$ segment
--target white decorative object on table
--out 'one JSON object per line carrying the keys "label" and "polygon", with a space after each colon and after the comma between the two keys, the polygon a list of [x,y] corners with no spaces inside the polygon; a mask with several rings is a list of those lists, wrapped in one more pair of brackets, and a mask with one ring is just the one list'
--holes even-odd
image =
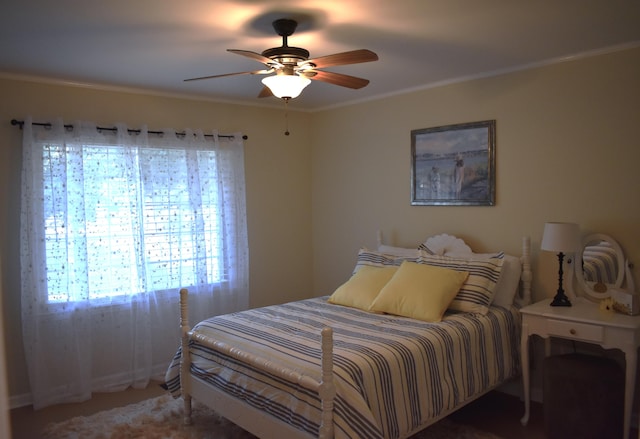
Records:
{"label": "white decorative object on table", "polygon": [[633,315],[640,314],[640,295],[617,288],[612,288],[610,291],[611,297],[610,297],[613,303],[613,307],[615,310],[624,314]]}

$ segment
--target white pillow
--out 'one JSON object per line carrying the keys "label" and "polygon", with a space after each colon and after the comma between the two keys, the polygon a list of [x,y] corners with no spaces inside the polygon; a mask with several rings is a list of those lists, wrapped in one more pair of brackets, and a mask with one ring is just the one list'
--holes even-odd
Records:
{"label": "white pillow", "polygon": [[522,269],[520,258],[510,255],[505,255],[501,275],[496,286],[496,290],[492,304],[505,307],[508,307],[512,305],[519,288]]}
{"label": "white pillow", "polygon": [[416,258],[420,256],[420,251],[416,248],[409,248],[397,247],[386,245],[379,245],[377,251],[381,253],[388,255],[404,257],[411,257]]}

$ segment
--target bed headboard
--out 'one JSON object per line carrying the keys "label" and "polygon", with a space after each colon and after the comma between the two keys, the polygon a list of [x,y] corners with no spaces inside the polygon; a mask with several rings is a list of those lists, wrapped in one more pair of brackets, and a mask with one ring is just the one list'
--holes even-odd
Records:
{"label": "bed headboard", "polygon": [[[531,303],[531,286],[532,280],[530,239],[527,235],[522,238],[520,259],[521,267],[520,282],[519,289],[514,300],[514,304],[519,307],[525,306]],[[459,255],[464,254],[473,254],[472,250],[463,240],[452,235],[444,234],[429,237],[425,242],[432,252],[445,255],[449,252]],[[382,231],[377,231],[377,248],[384,246]]]}

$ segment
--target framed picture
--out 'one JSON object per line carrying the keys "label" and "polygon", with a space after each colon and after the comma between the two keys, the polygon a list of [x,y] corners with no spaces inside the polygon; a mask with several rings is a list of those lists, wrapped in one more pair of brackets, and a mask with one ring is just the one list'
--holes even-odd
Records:
{"label": "framed picture", "polygon": [[495,200],[495,120],[475,122],[415,130],[411,130],[411,205],[459,205],[494,206]]}

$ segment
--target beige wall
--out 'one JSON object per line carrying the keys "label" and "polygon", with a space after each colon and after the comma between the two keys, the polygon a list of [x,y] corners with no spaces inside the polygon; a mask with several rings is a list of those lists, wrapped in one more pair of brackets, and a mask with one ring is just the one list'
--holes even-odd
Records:
{"label": "beige wall", "polygon": [[[54,118],[94,120],[107,125],[121,121],[133,126],[145,123],[151,128],[174,127],[217,128],[224,132],[242,131],[250,136],[246,144],[247,201],[251,264],[251,307],[329,293],[346,279],[352,269],[359,246],[374,246],[377,229],[383,232],[387,241],[400,245],[414,245],[430,235],[445,232],[463,237],[476,251],[502,250],[519,255],[522,235],[532,237],[535,298],[554,295],[557,284],[557,261],[554,255],[538,252],[544,221],[577,221],[585,232],[605,232],[617,239],[636,265],[634,276],[639,284],[640,242],[637,229],[640,224],[640,148],[637,131],[640,120],[640,48],[402,95],[315,113],[291,113],[290,118],[291,137],[283,137],[284,113],[276,108],[262,108],[4,80],[0,80],[0,159],[0,258],[4,260],[4,316],[7,350],[12,360],[8,367],[10,395],[15,396],[28,392],[20,335],[18,240],[20,131],[7,123],[12,118],[32,114],[37,121]],[[487,119],[497,119],[497,204],[493,207],[412,207],[409,202],[410,160],[410,130]]]}
{"label": "beige wall", "polygon": [[310,198],[311,176],[311,152],[309,144],[310,118],[309,113],[290,113],[289,118],[290,136],[283,136],[285,123],[284,112],[277,108],[252,107],[92,89],[42,84],[0,79],[0,257],[3,261],[4,313],[2,320],[6,334],[6,347],[11,361],[8,365],[9,393],[14,398],[29,392],[22,349],[19,294],[20,290],[18,236],[19,232],[20,154],[21,131],[8,122],[13,118],[21,119],[30,114],[37,121],[47,121],[58,116],[71,123],[74,119],[92,120],[109,127],[120,121],[134,128],[146,123],[152,130],[164,127],[218,129],[222,133],[241,131],[250,137],[245,143],[248,228],[250,244],[250,299],[252,307],[288,301],[311,293],[311,202]]}
{"label": "beige wall", "polygon": [[[521,236],[530,235],[533,254],[534,298],[553,296],[557,287],[557,257],[538,250],[545,221],[571,221],[579,223],[583,233],[604,232],[618,240],[634,264],[635,283],[640,283],[640,146],[638,130],[640,126],[640,48],[577,60],[509,74],[415,92],[314,114],[312,127],[313,153],[313,202],[314,286],[317,293],[331,292],[352,270],[357,250],[362,245],[375,246],[376,231],[380,229],[388,242],[412,247],[432,234],[447,233],[463,237],[477,251],[501,250],[520,255]],[[497,201],[495,207],[458,207],[410,206],[410,130],[482,120],[495,119],[497,126]]]}

